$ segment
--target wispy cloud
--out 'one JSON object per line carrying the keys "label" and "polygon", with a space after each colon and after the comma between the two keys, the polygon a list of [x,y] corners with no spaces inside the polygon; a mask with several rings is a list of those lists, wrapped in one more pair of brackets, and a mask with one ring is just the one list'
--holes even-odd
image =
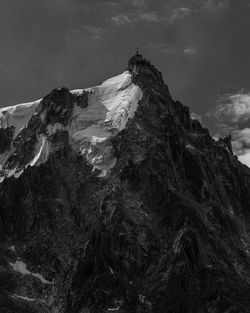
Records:
{"label": "wispy cloud", "polygon": [[149,11],[151,12],[147,12],[141,13],[135,16],[135,20],[138,21],[153,22],[157,22],[159,21],[159,17],[155,11]]}
{"label": "wispy cloud", "polygon": [[172,13],[170,17],[170,22],[172,23],[179,19],[181,19],[187,16],[191,13],[191,10],[189,8],[183,7],[178,8],[174,9],[173,8]]}
{"label": "wispy cloud", "polygon": [[184,52],[185,55],[196,55],[197,54],[197,50],[193,47],[191,46],[186,48],[185,48],[183,52]]}
{"label": "wispy cloud", "polygon": [[236,124],[237,125],[250,121],[250,92],[244,92],[244,90],[240,90],[239,92],[235,93],[228,93],[223,95],[218,98],[217,103],[216,110],[212,114],[221,122],[226,123],[232,125]]}
{"label": "wispy cloud", "polygon": [[197,54],[197,50],[193,47],[191,46],[184,49],[177,45],[170,43],[151,43],[153,44],[146,45],[143,49],[154,50],[161,53],[165,53],[171,55],[183,55],[183,53],[186,55],[195,55]]}
{"label": "wispy cloud", "polygon": [[137,22],[144,22],[153,23],[161,21],[158,15],[155,11],[140,11],[140,12],[125,14],[120,14],[111,17],[111,21],[115,23],[116,25],[120,26]]}
{"label": "wispy cloud", "polygon": [[82,30],[86,32],[87,33],[93,37],[91,38],[97,39],[97,40],[101,39],[105,31],[103,28],[94,26],[92,25],[85,25],[83,26],[82,26],[80,30]]}

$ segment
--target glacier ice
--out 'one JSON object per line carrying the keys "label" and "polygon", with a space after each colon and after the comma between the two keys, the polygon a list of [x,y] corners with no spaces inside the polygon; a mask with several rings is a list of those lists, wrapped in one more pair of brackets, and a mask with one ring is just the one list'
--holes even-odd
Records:
{"label": "glacier ice", "polygon": [[[37,166],[42,163],[46,162],[50,154],[50,146],[49,137],[59,130],[67,130],[69,134],[70,142],[74,149],[85,156],[88,162],[93,165],[93,169],[97,169],[101,170],[101,176],[106,175],[109,170],[115,165],[116,160],[113,155],[112,146],[109,138],[125,128],[129,118],[133,117],[137,108],[138,104],[142,97],[142,92],[139,87],[133,83],[131,74],[128,70],[121,74],[106,80],[101,84],[92,88],[71,90],[71,94],[80,95],[84,92],[88,91],[88,107],[82,108],[74,103],[73,113],[67,127],[59,123],[47,125],[46,135],[37,134],[37,142],[34,148],[35,152],[32,160],[25,165],[24,168],[28,166]],[[17,105],[0,109],[0,128],[5,128],[11,126],[15,126],[15,136],[19,133],[22,128],[26,126],[34,113],[41,100]],[[23,169],[16,168],[11,170],[6,169],[4,175],[7,176],[15,175],[16,178],[21,174]],[[0,155],[0,163],[4,168],[4,164],[12,152],[12,149]]]}

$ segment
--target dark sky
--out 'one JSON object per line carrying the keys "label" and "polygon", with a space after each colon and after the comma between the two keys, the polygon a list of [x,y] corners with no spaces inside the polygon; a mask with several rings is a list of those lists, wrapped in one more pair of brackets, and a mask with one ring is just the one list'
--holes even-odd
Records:
{"label": "dark sky", "polygon": [[[214,135],[231,132],[235,139],[243,130],[246,138],[246,129],[250,131],[250,33],[250,0],[96,0],[0,0],[0,75],[1,97],[0,107],[33,100],[43,97],[53,88],[66,86],[72,89],[92,86],[113,75],[121,73],[125,68],[130,57],[138,46],[143,55],[161,70],[173,96],[189,106],[191,111],[201,116],[204,125],[208,127]],[[249,150],[244,138],[240,153],[249,153],[250,161],[250,139]],[[239,113],[238,106],[244,107]]]}

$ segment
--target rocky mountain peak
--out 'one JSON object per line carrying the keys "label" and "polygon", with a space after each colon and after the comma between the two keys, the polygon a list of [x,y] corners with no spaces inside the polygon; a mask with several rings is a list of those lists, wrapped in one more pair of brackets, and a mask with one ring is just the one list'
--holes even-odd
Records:
{"label": "rocky mountain peak", "polygon": [[165,313],[209,313],[250,312],[250,261],[249,207],[250,169],[239,162],[232,152],[230,137],[215,141],[199,121],[191,119],[189,109],[180,102],[173,100],[160,72],[138,53],[130,59],[127,70],[121,74],[106,80],[98,86],[70,91],[66,88],[56,89],[42,99],[34,102],[0,109],[0,161],[1,165],[0,202],[0,308],[3,312],[38,313],[90,313],[126,312]]}
{"label": "rocky mountain peak", "polygon": [[155,66],[151,64],[151,62],[145,59],[142,55],[143,54],[139,54],[138,49],[136,53],[136,54],[129,59],[128,66],[127,68],[131,73],[136,74],[140,74],[151,75],[155,82],[164,84],[162,75]]}

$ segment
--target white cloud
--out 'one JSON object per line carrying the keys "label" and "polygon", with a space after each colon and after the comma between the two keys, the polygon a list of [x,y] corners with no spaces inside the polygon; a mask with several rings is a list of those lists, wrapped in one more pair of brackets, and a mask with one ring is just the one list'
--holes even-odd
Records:
{"label": "white cloud", "polygon": [[234,94],[226,94],[218,98],[216,110],[214,113],[214,115],[219,121],[223,122],[223,121],[227,123],[228,124],[237,124],[250,120],[250,93],[244,93],[242,90]]}
{"label": "white cloud", "polygon": [[154,11],[144,11],[146,12],[141,12],[126,14],[120,14],[116,16],[111,17],[111,19],[116,25],[120,26],[128,24],[131,24],[135,22],[147,22],[152,23],[160,21],[160,19],[156,12]]}
{"label": "white cloud", "polygon": [[192,119],[196,119],[197,120],[201,123],[202,123],[202,117],[196,113],[192,112],[191,111],[191,115],[190,113]]}
{"label": "white cloud", "polygon": [[250,166],[250,148],[249,150],[244,153],[246,154],[240,155],[239,154],[238,158],[240,161],[242,163],[248,166],[249,168]]}
{"label": "white cloud", "polygon": [[217,121],[218,125],[218,136],[223,136],[227,133],[231,133],[232,137],[232,146],[234,151],[238,156],[240,161],[250,167],[250,93],[242,90],[241,91],[234,93],[224,95],[218,98],[217,105],[215,111],[211,114],[209,114],[210,117],[214,117]]}
{"label": "white cloud", "polygon": [[170,22],[173,23],[175,20],[183,18],[187,16],[191,13],[191,10],[190,9],[185,7],[183,7],[179,8],[173,9],[172,14],[170,18]]}
{"label": "white cloud", "polygon": [[249,147],[250,150],[250,128],[244,128],[246,129],[238,130],[234,130],[233,133],[233,138],[234,136],[233,142],[234,148],[241,154]]}
{"label": "white cloud", "polygon": [[184,54],[189,55],[193,55],[197,54],[197,52],[195,48],[191,46],[184,49]]}
{"label": "white cloud", "polygon": [[234,130],[232,134],[233,139],[232,144],[232,146],[234,150],[237,154],[241,162],[249,166],[250,168],[250,128],[244,128],[246,129],[238,130]]}

